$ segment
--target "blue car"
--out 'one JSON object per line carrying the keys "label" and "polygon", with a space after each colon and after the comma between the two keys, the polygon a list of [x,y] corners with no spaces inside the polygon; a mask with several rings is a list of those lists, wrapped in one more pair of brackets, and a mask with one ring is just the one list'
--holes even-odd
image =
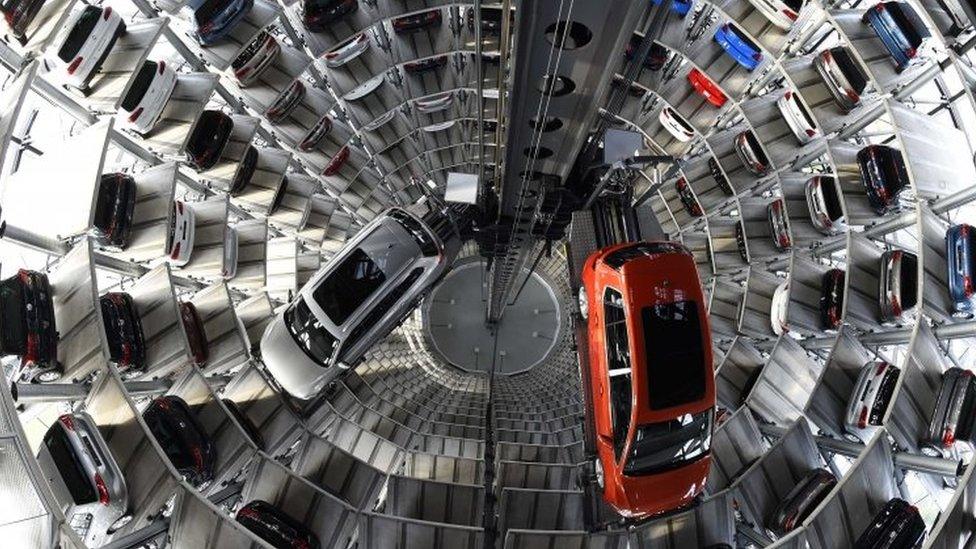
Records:
{"label": "blue car", "polygon": [[193,11],[192,21],[194,25],[193,34],[201,45],[211,45],[217,42],[228,34],[240,20],[244,18],[253,5],[253,0],[189,0],[185,5]]}
{"label": "blue car", "polygon": [[911,65],[921,47],[930,34],[925,25],[911,6],[906,3],[893,1],[879,3],[872,8],[868,9],[862,17],[862,21],[874,30],[893,59],[899,72]]}
{"label": "blue car", "polygon": [[731,23],[725,23],[716,32],[714,36],[714,40],[740,65],[750,72],[761,64],[763,60],[763,56],[758,45],[753,42],[746,34]]}
{"label": "blue car", "polygon": [[973,263],[976,256],[973,252],[973,240],[976,235],[972,226],[965,224],[950,227],[946,235],[949,294],[955,305],[955,311],[959,313],[971,313],[973,309],[972,297],[974,292],[973,277],[976,269]]}
{"label": "blue car", "polygon": [[[688,13],[693,5],[693,0],[672,0],[672,10],[680,16],[683,17]],[[652,0],[652,5],[660,5],[662,2],[662,0]]]}

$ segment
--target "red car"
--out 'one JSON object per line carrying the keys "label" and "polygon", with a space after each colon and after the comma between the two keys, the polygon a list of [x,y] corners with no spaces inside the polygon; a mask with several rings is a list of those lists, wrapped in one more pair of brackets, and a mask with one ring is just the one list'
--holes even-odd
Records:
{"label": "red car", "polygon": [[589,385],[593,407],[592,420],[598,454],[594,464],[595,477],[605,501],[625,517],[644,518],[691,505],[704,488],[710,465],[710,445],[714,418],[715,398],[710,331],[701,284],[692,253],[676,242],[640,242],[612,246],[593,253],[584,264],[579,298],[581,315],[588,321],[589,345]]}
{"label": "red car", "polygon": [[711,104],[716,107],[721,107],[727,102],[727,97],[721,89],[703,72],[694,67],[689,73],[687,77],[689,82],[697,93],[705,98]]}

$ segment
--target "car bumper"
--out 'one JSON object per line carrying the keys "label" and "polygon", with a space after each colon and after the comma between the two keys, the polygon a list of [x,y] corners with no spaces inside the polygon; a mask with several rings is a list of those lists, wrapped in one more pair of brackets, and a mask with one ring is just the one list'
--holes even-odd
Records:
{"label": "car bumper", "polygon": [[312,360],[296,343],[286,327],[283,316],[279,314],[269,323],[260,341],[261,358],[266,368],[286,392],[299,399],[308,400],[317,395],[326,385],[344,371],[336,366],[325,367]]}

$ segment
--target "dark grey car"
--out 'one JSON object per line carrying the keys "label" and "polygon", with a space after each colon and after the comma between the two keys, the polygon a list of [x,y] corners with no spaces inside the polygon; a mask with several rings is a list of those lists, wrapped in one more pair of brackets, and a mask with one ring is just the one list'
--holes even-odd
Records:
{"label": "dark grey car", "polygon": [[830,472],[825,469],[814,469],[806,474],[783,499],[774,511],[769,521],[769,529],[774,536],[781,537],[798,527],[816,508],[825,498],[837,483],[836,477]]}
{"label": "dark grey car", "polygon": [[945,371],[933,414],[930,421],[927,434],[921,449],[926,455],[940,456],[952,449],[956,441],[971,442],[973,427],[973,407],[976,396],[976,379],[971,371],[955,367]]}

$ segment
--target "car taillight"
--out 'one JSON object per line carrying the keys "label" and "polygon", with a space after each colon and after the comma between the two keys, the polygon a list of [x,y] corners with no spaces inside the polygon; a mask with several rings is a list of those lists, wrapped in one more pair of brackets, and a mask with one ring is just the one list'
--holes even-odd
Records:
{"label": "car taillight", "polygon": [[791,99],[793,94],[792,90],[788,90],[784,95],[785,98],[787,99]]}
{"label": "car taillight", "polygon": [[825,61],[829,62],[833,60],[831,51],[830,50],[827,50],[823,51],[822,56]]}
{"label": "car taillight", "polygon": [[295,549],[309,549],[309,545],[307,541],[303,540],[294,540],[292,543],[292,548]]}
{"label": "car taillight", "polygon": [[259,516],[257,512],[251,508],[247,507],[242,507],[237,513],[237,519],[244,518],[258,519]]}
{"label": "car taillight", "polygon": [[158,64],[158,74],[162,75],[166,66],[164,61],[160,61]]}
{"label": "car taillight", "polygon": [[949,447],[953,444],[955,440],[954,435],[954,431],[952,428],[946,427],[944,431],[942,439],[942,443],[943,447]]}
{"label": "car taillight", "polygon": [[858,419],[858,428],[862,429],[866,428],[867,424],[868,415],[869,409],[865,406],[863,406]]}
{"label": "car taillight", "polygon": [[58,419],[67,430],[71,431],[75,430],[73,419],[70,415],[65,414],[59,417]]}
{"label": "car taillight", "polygon": [[331,52],[325,55],[326,59],[334,59],[339,56],[339,52],[337,51],[334,52]]}
{"label": "car taillight", "polygon": [[885,8],[884,7],[883,3],[878,3],[874,8],[878,13],[883,12]]}
{"label": "car taillight", "polygon": [[244,77],[249,73],[251,72],[251,67],[245,67],[235,72],[235,76],[239,79],[243,78]]}
{"label": "car taillight", "polygon": [[758,52],[757,52],[753,54],[752,58],[757,62],[761,62],[763,58],[763,57],[762,53]]}
{"label": "car taillight", "polygon": [[83,60],[83,57],[80,56],[75,58],[67,68],[67,72],[69,75],[73,75]]}
{"label": "car taillight", "polygon": [[110,497],[109,492],[105,483],[103,479],[100,474],[96,473],[94,479],[96,487],[99,497],[99,502],[105,506],[109,505],[110,501]]}
{"label": "car taillight", "polygon": [[888,365],[886,362],[880,362],[876,370],[876,375],[880,375],[885,370]]}
{"label": "car taillight", "polygon": [[214,24],[211,22],[206,24],[199,28],[198,33],[199,34],[206,34],[210,32],[214,29]]}
{"label": "car taillight", "polygon": [[807,128],[807,137],[813,137],[817,135],[817,130],[812,130],[809,128]]}
{"label": "car taillight", "polygon": [[131,123],[135,123],[136,121],[143,112],[144,111],[143,107],[140,107],[135,110],[129,115],[128,120]]}
{"label": "car taillight", "polygon": [[790,10],[785,9],[780,11],[788,18],[793,21],[796,21],[798,17],[798,14]]}
{"label": "car taillight", "polygon": [[196,468],[202,471],[204,468],[203,457],[201,449],[199,447],[195,447],[191,450]]}
{"label": "car taillight", "polygon": [[120,363],[127,366],[131,365],[132,353],[132,349],[130,344],[124,342],[122,350],[122,355],[120,359]]}
{"label": "car taillight", "polygon": [[860,98],[859,94],[852,90],[846,90],[845,95],[854,103],[858,103]]}
{"label": "car taillight", "polygon": [[915,57],[917,53],[917,49],[913,47],[910,47],[906,52],[907,57],[911,58]]}
{"label": "car taillight", "polygon": [[106,7],[103,11],[103,19],[107,21],[110,17],[112,12],[112,8],[110,7]]}
{"label": "car taillight", "polygon": [[179,257],[181,248],[181,244],[180,242],[176,242],[172,250],[170,255],[171,259],[175,260]]}
{"label": "car taillight", "polygon": [[37,362],[39,358],[39,336],[35,332],[27,335],[27,348],[23,359],[23,363],[28,364],[32,364]]}
{"label": "car taillight", "polygon": [[963,275],[963,285],[964,293],[967,298],[973,294],[973,286],[971,277],[967,275]]}

